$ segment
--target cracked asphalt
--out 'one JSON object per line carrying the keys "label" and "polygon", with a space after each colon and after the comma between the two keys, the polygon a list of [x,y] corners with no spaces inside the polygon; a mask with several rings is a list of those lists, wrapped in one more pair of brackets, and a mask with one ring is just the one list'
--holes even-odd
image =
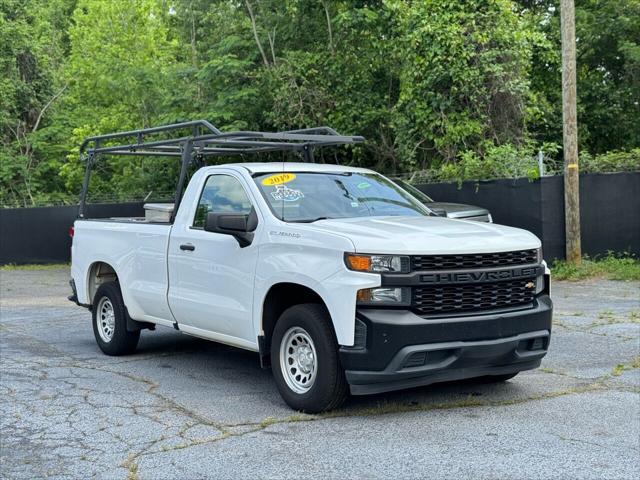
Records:
{"label": "cracked asphalt", "polygon": [[68,269],[0,270],[0,479],[65,478],[152,479],[243,478],[338,478],[351,477],[384,478],[446,477],[497,478],[638,478],[640,474],[640,284],[596,280],[579,283],[554,283],[551,288],[556,310],[550,353],[539,370],[523,373],[503,385],[481,385],[470,382],[441,385],[348,400],[342,410],[315,416],[293,413],[281,400],[268,370],[260,370],[256,354],[189,337],[159,326],[156,332],[143,331],[137,354],[118,358],[103,356],[94,341],[89,312],[68,302]]}

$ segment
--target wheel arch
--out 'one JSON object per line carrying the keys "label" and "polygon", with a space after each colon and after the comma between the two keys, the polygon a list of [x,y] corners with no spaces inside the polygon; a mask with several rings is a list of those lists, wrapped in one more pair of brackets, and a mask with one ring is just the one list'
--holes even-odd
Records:
{"label": "wheel arch", "polygon": [[[271,286],[263,299],[260,320],[260,327],[259,346],[262,365],[268,364],[272,337],[275,326],[279,318],[285,310],[295,305],[309,303],[313,303],[322,305],[330,316],[328,305],[317,291],[310,287],[299,283],[291,282],[280,282]],[[331,322],[334,335],[336,334],[333,322]]]}
{"label": "wheel arch", "polygon": [[85,285],[88,303],[92,305],[96,293],[101,284],[112,281],[118,281],[119,278],[115,269],[112,265],[105,261],[99,260],[92,263],[87,270]]}

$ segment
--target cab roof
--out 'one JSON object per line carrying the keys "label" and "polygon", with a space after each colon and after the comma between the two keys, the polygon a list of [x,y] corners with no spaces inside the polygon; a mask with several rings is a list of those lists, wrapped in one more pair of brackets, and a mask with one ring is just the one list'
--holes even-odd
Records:
{"label": "cab roof", "polygon": [[211,167],[212,168],[237,167],[246,169],[252,174],[257,173],[282,172],[340,172],[376,173],[372,170],[358,167],[344,166],[332,164],[304,163],[300,162],[266,162],[258,163],[253,162],[249,163],[241,163],[227,164]]}

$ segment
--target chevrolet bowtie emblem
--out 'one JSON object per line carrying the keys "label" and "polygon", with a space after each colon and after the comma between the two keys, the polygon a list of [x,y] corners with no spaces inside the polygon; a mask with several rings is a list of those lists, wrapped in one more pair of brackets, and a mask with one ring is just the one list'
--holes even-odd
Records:
{"label": "chevrolet bowtie emblem", "polygon": [[535,283],[533,282],[529,282],[525,284],[525,288],[530,289],[535,288]]}

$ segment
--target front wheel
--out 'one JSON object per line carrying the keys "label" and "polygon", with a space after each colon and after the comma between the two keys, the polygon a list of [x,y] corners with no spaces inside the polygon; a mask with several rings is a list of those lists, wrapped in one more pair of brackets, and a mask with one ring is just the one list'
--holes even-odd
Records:
{"label": "front wheel", "polygon": [[98,289],[94,298],[92,314],[94,336],[99,347],[105,354],[115,356],[126,355],[135,351],[140,337],[140,331],[131,332],[127,331],[127,313],[118,283],[114,281],[102,284]]}
{"label": "front wheel", "polygon": [[339,359],[337,343],[329,315],[324,306],[317,304],[301,304],[289,308],[281,316],[274,329],[271,346],[271,362],[275,380],[281,396],[291,408],[309,413],[316,413],[336,408],[346,399],[348,387]]}

